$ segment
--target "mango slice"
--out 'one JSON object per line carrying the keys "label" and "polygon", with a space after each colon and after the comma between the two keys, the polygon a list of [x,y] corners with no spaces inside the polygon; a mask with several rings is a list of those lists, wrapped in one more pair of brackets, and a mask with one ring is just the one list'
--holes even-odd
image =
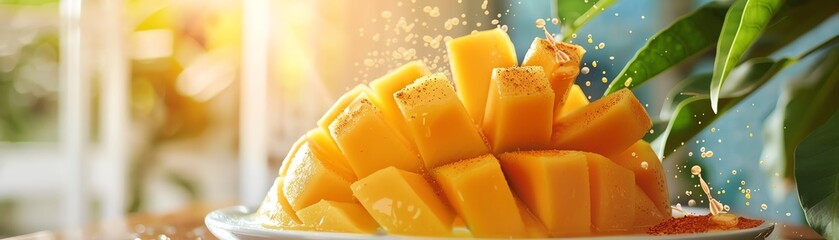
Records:
{"label": "mango slice", "polygon": [[338,146],[344,154],[357,178],[363,178],[372,173],[385,167],[394,166],[400,169],[415,172],[423,172],[423,163],[416,152],[412,150],[407,141],[393,128],[387,124],[381,111],[372,103],[367,94],[362,92],[336,119],[330,126],[330,131]]}
{"label": "mango slice", "polygon": [[[569,89],[569,91],[559,113],[560,117],[566,116],[576,110],[581,108],[590,103],[590,102],[583,91],[579,85],[575,84]],[[558,117],[554,119],[559,119]]]}
{"label": "mango slice", "polygon": [[474,124],[460,101],[455,94],[454,89],[448,79],[441,73],[421,78],[393,95],[410,129],[426,167],[429,169],[447,164],[457,160],[475,157],[489,152],[489,148],[479,130]]}
{"label": "mango slice", "polygon": [[381,77],[369,83],[371,89],[375,96],[373,100],[377,101],[377,106],[380,106],[385,117],[398,131],[402,135],[408,140],[409,144],[413,145],[414,141],[406,122],[394,98],[394,94],[409,84],[413,83],[417,79],[423,76],[431,74],[430,70],[427,67],[422,61],[412,61]]}
{"label": "mango slice", "polygon": [[592,225],[596,232],[603,232],[629,230],[633,227],[634,221],[635,197],[635,178],[633,172],[624,168],[608,159],[598,154],[590,153],[585,152],[587,162],[588,162],[590,191],[591,197],[591,217]]}
{"label": "mango slice", "polygon": [[514,199],[497,159],[492,154],[488,154],[474,158],[459,161],[432,170],[432,175],[442,189],[455,211],[463,218],[475,237],[503,238],[527,236],[524,224],[520,217],[510,217],[520,215]]}
{"label": "mango slice", "polygon": [[552,143],[555,148],[560,149],[576,150],[596,153],[606,156],[613,156],[621,152],[643,137],[653,124],[643,106],[629,89],[622,89],[614,93],[603,97],[561,119],[559,123],[554,126],[554,132],[552,138]]}
{"label": "mango slice", "polygon": [[521,200],[519,197],[515,197],[517,207],[518,207],[520,215],[525,226],[525,230],[527,231],[527,238],[546,238],[549,236],[545,227],[541,222],[528,208]]}
{"label": "mango slice", "polygon": [[639,140],[623,152],[611,158],[615,163],[634,172],[636,185],[638,185],[649,199],[652,200],[658,210],[665,216],[671,216],[670,201],[663,168],[661,162],[647,141]]}
{"label": "mango slice", "polygon": [[319,156],[323,156],[320,160],[328,161],[335,172],[351,182],[355,181],[356,177],[351,168],[349,163],[328,132],[325,131],[321,128],[315,128],[306,133],[305,137],[309,144],[309,148]]}
{"label": "mango slice", "polygon": [[514,46],[506,32],[498,28],[482,31],[450,40],[446,44],[453,78],[457,90],[457,94],[475,123],[480,125],[484,116],[489,85],[493,68],[518,66],[518,62]]}
{"label": "mango slice", "polygon": [[423,176],[393,167],[387,167],[359,180],[351,185],[352,190],[354,195],[377,222],[389,233],[407,235],[434,236],[450,236],[452,232],[452,223],[454,215],[451,211],[438,197],[431,185],[425,180]]}
{"label": "mango slice", "polygon": [[517,150],[531,150],[545,148],[550,141],[551,135],[554,95],[550,84],[540,66],[529,67],[495,68],[492,73],[492,79],[490,84],[486,110],[483,123],[483,131],[491,145],[494,153],[499,153]]}
{"label": "mango slice", "polygon": [[585,235],[591,231],[591,217],[592,211],[589,182],[589,166],[586,155],[580,152],[550,150],[552,151],[530,151],[510,152],[499,155],[501,166],[513,190],[544,225],[549,235],[556,237],[575,236]]}
{"label": "mango slice", "polygon": [[[567,98],[568,92],[579,73],[579,67],[581,59],[586,52],[585,49],[578,45],[561,42],[552,43],[546,39],[540,38],[535,38],[524,58],[521,66],[541,66],[551,84],[552,89],[555,94],[554,105],[554,122],[558,122],[561,116],[562,107]],[[556,56],[558,52],[560,56]]]}
{"label": "mango slice", "polygon": [[296,214],[291,208],[283,193],[283,177],[277,177],[269,190],[265,198],[260,206],[257,210],[257,214],[263,226],[269,228],[303,230],[310,230],[311,228],[303,224]]}
{"label": "mango slice", "polygon": [[302,136],[296,141],[295,141],[284,159],[283,160],[280,167],[279,172],[279,176],[281,177],[285,176],[289,166],[298,150],[303,143],[307,142],[306,137],[307,136]]}
{"label": "mango slice", "polygon": [[633,226],[636,228],[644,228],[653,226],[662,222],[668,219],[670,215],[665,215],[661,213],[657,206],[647,196],[641,189],[640,187],[636,186],[634,192],[635,190],[635,208]]}
{"label": "mango slice", "polygon": [[317,203],[297,211],[297,214],[303,223],[310,226],[314,226],[314,229],[318,231],[335,232],[366,233],[376,233],[378,225],[375,221],[359,203],[349,202],[341,202],[322,200]]}
{"label": "mango slice", "polygon": [[329,162],[322,160],[324,156],[310,147],[308,142],[301,145],[297,153],[290,163],[288,170],[284,178],[283,188],[283,192],[290,205],[293,210],[297,211],[313,204],[323,199],[336,201],[349,202],[353,201],[353,197],[349,187],[349,180],[343,177],[335,171]]}
{"label": "mango slice", "polygon": [[353,101],[363,92],[369,93],[371,91],[369,87],[363,84],[359,84],[354,87],[337,99],[336,101],[327,111],[317,122],[317,125],[322,128],[327,132],[329,132],[329,126],[345,109],[349,104]]}

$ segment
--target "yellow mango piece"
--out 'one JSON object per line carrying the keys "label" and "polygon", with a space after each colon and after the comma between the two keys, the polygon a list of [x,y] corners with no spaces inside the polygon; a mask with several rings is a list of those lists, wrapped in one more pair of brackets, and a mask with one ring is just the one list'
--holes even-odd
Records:
{"label": "yellow mango piece", "polygon": [[547,40],[542,38],[535,38],[524,58],[522,66],[541,66],[551,85],[552,90],[555,94],[554,105],[554,123],[563,115],[561,113],[569,91],[574,83],[579,73],[581,59],[586,52],[585,49],[578,45],[561,42],[557,42],[554,44]]}
{"label": "yellow mango piece", "polygon": [[349,202],[353,201],[353,197],[349,187],[349,180],[337,173],[329,162],[322,160],[324,156],[310,147],[308,142],[301,145],[297,153],[290,164],[283,183],[283,191],[285,196],[293,210],[297,211],[301,209],[309,206],[323,199],[336,201]]}
{"label": "yellow mango piece", "polygon": [[598,154],[585,152],[588,163],[591,200],[591,222],[595,231],[604,232],[629,230],[633,227],[634,221],[635,197],[635,178],[633,172],[624,168],[605,157]]}
{"label": "yellow mango piece", "polygon": [[483,131],[491,145],[494,153],[522,150],[531,150],[545,148],[549,143],[551,136],[554,94],[540,66],[524,67],[496,68],[492,71],[492,79],[490,84],[486,110],[483,123]]}
{"label": "yellow mango piece", "polygon": [[528,236],[521,218],[510,216],[519,216],[520,214],[512,194],[497,159],[492,154],[488,154],[474,158],[458,161],[432,170],[432,174],[456,212],[463,218],[475,237],[502,238]]}
{"label": "yellow mango piece", "polygon": [[279,171],[279,176],[281,177],[285,176],[289,166],[298,150],[303,143],[307,142],[305,134],[304,136],[301,136],[298,140],[294,142],[288,153],[282,162]]}
{"label": "yellow mango piece", "polygon": [[520,199],[521,198],[515,197],[516,203],[519,210],[520,215],[525,226],[526,233],[528,233],[526,237],[531,238],[547,238],[548,236],[547,230],[541,222],[527,207]]}
{"label": "yellow mango piece", "polygon": [[603,97],[561,119],[559,123],[555,125],[552,140],[553,147],[560,149],[576,150],[596,153],[606,156],[613,156],[621,152],[643,137],[653,124],[645,109],[629,89],[622,89],[614,93]]}
{"label": "yellow mango piece", "polygon": [[297,214],[303,223],[313,227],[316,231],[337,232],[360,233],[376,233],[378,225],[370,215],[359,203],[351,202],[341,202],[322,200],[317,203],[297,211]]}
{"label": "yellow mango piece", "polygon": [[431,185],[421,175],[391,167],[387,167],[359,180],[351,185],[354,195],[371,215],[388,233],[404,235],[435,236],[450,236],[452,232],[452,223],[454,215],[451,211],[438,197]]}
{"label": "yellow mango piece", "polygon": [[277,177],[260,206],[257,210],[257,214],[263,226],[269,228],[285,229],[304,230],[310,230],[311,228],[303,224],[296,214],[291,208],[283,193],[283,177]]}
{"label": "yellow mango piece", "polygon": [[489,148],[479,130],[467,113],[459,99],[456,97],[454,89],[443,73],[439,73],[421,78],[399,91],[394,95],[404,117],[407,122],[426,167],[430,169],[463,159],[470,158],[489,153]]}
{"label": "yellow mango piece", "polygon": [[638,228],[645,228],[653,226],[665,221],[670,218],[670,215],[666,215],[662,214],[655,204],[650,199],[643,191],[640,187],[636,186],[634,187],[635,195],[635,209],[634,216],[633,227]]}
{"label": "yellow mango piece", "polygon": [[661,162],[656,154],[648,143],[642,140],[639,140],[623,152],[611,158],[615,163],[634,172],[636,185],[640,187],[648,198],[653,202],[662,215],[669,216],[671,212],[668,189],[666,183],[664,172]]}
{"label": "yellow mango piece", "polygon": [[353,182],[357,179],[349,164],[349,163],[332,138],[329,133],[320,128],[315,128],[306,133],[306,137],[309,144],[309,148],[317,153],[317,155],[322,156],[321,160],[328,161],[335,172],[351,182]]}
{"label": "yellow mango piece", "polygon": [[361,93],[336,119],[330,126],[330,131],[338,146],[344,154],[356,176],[361,179],[376,171],[390,166],[394,166],[400,169],[413,172],[421,172],[423,168],[423,163],[416,152],[409,146],[405,139],[398,134],[394,128],[387,124],[381,111],[369,99],[366,93]]}
{"label": "yellow mango piece", "polygon": [[530,151],[510,152],[499,155],[500,163],[513,191],[517,194],[534,215],[536,215],[547,230],[548,234],[555,237],[578,236],[587,234],[591,232],[591,215],[592,211],[590,195],[588,163],[584,154],[576,151]]}
{"label": "yellow mango piece", "polygon": [[561,119],[561,117],[568,115],[574,111],[583,107],[589,104],[590,102],[585,94],[579,85],[574,84],[569,91],[565,100],[559,113],[560,118],[555,118],[555,120]]}
{"label": "yellow mango piece", "polygon": [[450,65],[458,96],[475,123],[480,125],[484,116],[489,85],[493,68],[518,66],[518,62],[514,46],[506,32],[497,28],[491,30],[481,31],[468,35],[456,38],[446,42]]}
{"label": "yellow mango piece", "polygon": [[431,74],[430,71],[422,61],[411,61],[384,76],[369,83],[371,89],[375,96],[372,100],[377,101],[376,105],[380,107],[386,119],[408,140],[411,145],[415,143],[404,118],[394,98],[394,94],[409,84],[413,83],[417,79],[423,76]]}
{"label": "yellow mango piece", "polygon": [[322,128],[327,132],[329,132],[329,126],[345,109],[349,104],[353,101],[363,92],[367,93],[371,91],[369,87],[363,84],[359,84],[354,87],[337,99],[337,100],[317,122],[317,125]]}

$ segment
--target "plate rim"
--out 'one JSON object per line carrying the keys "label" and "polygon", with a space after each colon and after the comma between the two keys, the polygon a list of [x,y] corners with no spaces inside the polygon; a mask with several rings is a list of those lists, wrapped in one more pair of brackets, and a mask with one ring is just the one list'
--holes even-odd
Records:
{"label": "plate rim", "polygon": [[[387,239],[450,239],[445,237],[432,237],[380,234],[337,233],[329,232],[317,232],[297,230],[287,230],[267,228],[260,224],[249,226],[242,226],[223,221],[217,216],[232,217],[241,217],[255,215],[255,208],[248,207],[240,205],[221,208],[211,211],[205,217],[205,225],[213,235],[222,239],[237,239],[237,236],[247,236],[257,238],[285,237],[296,238],[339,239],[368,239],[372,238]],[[658,240],[671,239],[703,239],[734,236],[744,234],[755,233],[751,236],[768,238],[773,233],[777,223],[769,221],[765,221],[764,223],[753,228],[727,231],[665,235],[619,235],[565,238],[543,238],[541,239],[566,240],[582,239],[591,240],[600,239],[604,240],[609,239],[654,239]],[[686,208],[685,210],[689,212],[702,212],[703,209],[697,208]],[[486,238],[470,238],[473,239],[488,239]]]}

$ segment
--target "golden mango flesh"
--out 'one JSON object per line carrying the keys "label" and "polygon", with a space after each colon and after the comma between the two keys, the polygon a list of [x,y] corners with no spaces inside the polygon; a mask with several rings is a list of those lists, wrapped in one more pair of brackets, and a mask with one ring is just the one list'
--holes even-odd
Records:
{"label": "golden mango flesh", "polygon": [[581,46],[562,42],[557,42],[553,43],[546,39],[539,38],[535,38],[524,58],[521,66],[541,66],[551,85],[552,89],[555,94],[554,105],[554,122],[558,122],[559,118],[562,116],[561,112],[567,98],[569,91],[574,83],[579,73],[579,66],[583,56],[586,52]]}
{"label": "golden mango flesh", "polygon": [[494,69],[488,95],[487,106],[483,123],[483,131],[496,154],[511,151],[541,149],[547,146],[551,137],[554,94],[540,66],[534,67],[522,67],[500,68]]}
{"label": "golden mango flesh", "polygon": [[349,179],[343,177],[333,169],[329,162],[322,160],[324,156],[309,147],[309,143],[304,143],[300,148],[290,164],[287,172],[284,178],[283,188],[283,192],[292,209],[296,211],[318,202],[322,199],[347,202],[353,201],[352,193],[349,188]]}
{"label": "golden mango flesh", "polygon": [[[589,104],[590,102],[583,91],[579,85],[575,84],[569,89],[569,91],[559,113],[559,117],[567,116],[574,111],[583,107]],[[558,117],[554,119],[559,119]]]}
{"label": "golden mango flesh", "polygon": [[391,124],[397,129],[399,134],[403,135],[409,142],[410,144],[414,144],[413,138],[398,106],[394,99],[395,93],[422,76],[429,75],[430,71],[422,61],[411,61],[384,76],[369,83],[369,86],[375,96],[372,100],[378,101],[376,105],[381,107],[383,114],[390,124]]}
{"label": "golden mango flesh", "polygon": [[378,225],[370,215],[359,203],[351,202],[341,202],[322,200],[317,203],[297,211],[297,215],[305,225],[311,226],[318,231],[335,232],[364,233],[375,233],[378,227]]}
{"label": "golden mango flesh", "polygon": [[616,163],[627,169],[633,171],[635,175],[635,182],[645,194],[655,205],[662,215],[669,216],[671,212],[670,201],[663,168],[660,160],[647,141],[639,140],[623,152],[610,158]]}
{"label": "golden mango flesh", "polygon": [[283,190],[283,177],[277,177],[269,191],[257,211],[257,215],[264,227],[282,229],[307,230],[311,230],[310,226],[303,225],[301,221],[286,199]]}
{"label": "golden mango flesh", "polygon": [[633,172],[624,168],[608,159],[598,154],[585,152],[588,163],[590,191],[591,197],[591,215],[592,227],[597,231],[602,232],[630,230],[633,226],[634,222],[635,196],[635,178]]}

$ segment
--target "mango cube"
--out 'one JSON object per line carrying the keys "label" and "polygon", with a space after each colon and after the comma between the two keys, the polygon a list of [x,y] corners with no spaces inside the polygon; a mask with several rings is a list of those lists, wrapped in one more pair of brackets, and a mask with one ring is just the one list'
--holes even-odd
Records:
{"label": "mango cube", "polygon": [[363,233],[375,233],[378,227],[378,225],[370,215],[359,203],[351,202],[339,202],[322,200],[317,203],[297,211],[297,214],[303,223],[310,226],[319,231],[336,232]]}
{"label": "mango cube", "polygon": [[547,230],[541,222],[528,208],[521,200],[520,198],[516,197],[516,204],[519,210],[522,220],[525,225],[525,229],[527,233],[527,237],[532,238],[544,238],[548,237]]}
{"label": "mango cube", "polygon": [[484,116],[492,69],[500,67],[510,67],[519,65],[514,46],[506,32],[497,28],[490,30],[482,31],[456,38],[446,42],[450,65],[458,96],[475,123],[480,125]]}
{"label": "mango cube", "polygon": [[584,153],[588,162],[590,191],[591,197],[591,219],[593,228],[597,231],[603,232],[629,230],[633,227],[634,221],[635,197],[635,178],[633,172],[624,168],[608,159],[598,154],[590,153]]}
{"label": "mango cube", "polygon": [[452,232],[452,223],[454,215],[448,207],[440,200],[432,187],[421,175],[391,167],[387,167],[359,180],[351,185],[354,195],[371,215],[387,232],[395,234],[430,236],[450,236]]}
{"label": "mango cube", "polygon": [[561,115],[562,107],[567,98],[568,91],[572,86],[579,73],[579,66],[582,58],[586,51],[581,46],[562,42],[551,43],[548,39],[535,38],[524,58],[522,66],[541,66],[551,85],[552,90],[555,94],[554,105],[554,121],[558,121]]}
{"label": "mango cube", "polygon": [[496,154],[509,151],[530,150],[545,148],[550,141],[551,135],[554,100],[554,93],[540,66],[534,67],[521,67],[499,68],[494,69],[488,95],[487,106],[483,123],[483,131]]}
{"label": "mango cube", "polygon": [[432,173],[435,179],[442,189],[455,211],[463,218],[475,237],[482,237],[499,238],[527,236],[524,223],[520,217],[510,217],[520,215],[518,208],[497,159],[491,153],[478,157],[459,161],[434,169]]}
{"label": "mango cube", "polygon": [[351,103],[362,93],[368,93],[371,91],[369,87],[363,84],[359,84],[354,87],[337,99],[337,100],[317,122],[317,125],[322,128],[327,132],[329,132],[329,125],[344,111],[347,106]]}
{"label": "mango cube", "polygon": [[530,151],[510,152],[499,155],[501,166],[513,190],[544,225],[549,235],[559,237],[584,235],[591,232],[591,217],[592,211],[589,182],[589,165],[585,154],[574,151]]}
{"label": "mango cube", "polygon": [[353,197],[349,187],[349,180],[337,173],[329,162],[323,160],[324,156],[320,154],[310,147],[308,142],[301,145],[297,153],[290,164],[287,172],[284,178],[283,188],[283,192],[290,205],[293,210],[297,211],[313,204],[323,199],[337,201],[349,202],[353,201]]}
{"label": "mango cube", "polygon": [[395,93],[422,76],[429,75],[430,71],[422,61],[411,61],[384,76],[369,83],[371,89],[375,96],[372,100],[377,101],[376,105],[381,107],[383,114],[388,122],[392,124],[398,131],[402,135],[408,140],[410,144],[414,143],[413,139],[405,120],[397,104],[394,100]]}
{"label": "mango cube", "polygon": [[330,126],[330,131],[338,146],[348,160],[350,166],[358,178],[363,178],[376,171],[390,166],[394,166],[400,169],[413,172],[421,172],[423,168],[423,163],[416,152],[412,150],[407,142],[394,128],[387,124],[381,111],[369,99],[366,93],[361,93],[336,119]]}
{"label": "mango cube", "polygon": [[554,119],[560,119],[560,118],[568,115],[574,111],[583,107],[589,104],[590,102],[583,91],[579,85],[574,84],[569,91],[564,102],[560,111],[559,112],[559,117]]}
{"label": "mango cube", "polygon": [[489,148],[479,130],[473,122],[457,97],[451,84],[443,74],[439,73],[421,78],[394,94],[395,98],[410,129],[426,167],[430,169],[463,159],[470,158],[489,153]]}
{"label": "mango cube", "polygon": [[668,219],[671,216],[662,214],[658,208],[650,198],[642,191],[640,187],[636,186],[634,190],[635,192],[635,207],[634,216],[633,227],[638,228],[644,228],[653,226],[658,224]]}
{"label": "mango cube", "polygon": [[554,131],[551,142],[554,148],[561,149],[576,150],[596,153],[606,156],[613,156],[620,153],[643,137],[653,124],[643,106],[629,89],[622,89],[614,93],[606,96],[562,118],[558,124],[554,125]]}
{"label": "mango cube", "polygon": [[263,226],[270,228],[284,229],[307,230],[311,228],[303,224],[296,214],[291,208],[282,191],[283,177],[277,177],[260,206],[257,210],[257,214]]}
{"label": "mango cube", "polygon": [[616,163],[634,172],[636,185],[640,187],[648,198],[653,202],[662,215],[669,216],[671,212],[668,190],[666,185],[664,171],[661,162],[647,141],[639,140],[622,153],[610,158]]}
{"label": "mango cube", "polygon": [[355,181],[356,177],[351,168],[348,162],[328,132],[325,131],[321,128],[315,128],[306,133],[306,138],[309,144],[309,148],[319,156],[323,156],[321,160],[329,162],[335,172],[351,182]]}

